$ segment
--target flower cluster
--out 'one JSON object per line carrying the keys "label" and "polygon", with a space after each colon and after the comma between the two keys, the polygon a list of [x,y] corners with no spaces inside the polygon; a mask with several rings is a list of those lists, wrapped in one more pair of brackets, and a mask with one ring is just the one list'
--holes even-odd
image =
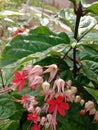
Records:
{"label": "flower cluster", "polygon": [[10,91],[13,89],[17,89],[20,93],[24,87],[28,87],[31,91],[38,91],[39,92],[37,96],[32,96],[34,95],[28,96],[26,94],[21,97],[21,99],[15,99],[16,102],[18,102],[23,105],[24,109],[28,112],[27,116],[27,120],[32,122],[31,130],[40,130],[44,127],[45,129],[49,128],[52,130],[56,130],[57,122],[57,114],[59,114],[61,116],[66,116],[67,111],[70,109],[69,102],[73,103],[80,103],[80,104],[82,107],[85,103],[85,108],[82,110],[80,112],[81,115],[85,115],[86,112],[89,112],[89,115],[94,115],[94,119],[98,122],[98,111],[96,111],[94,104],[92,101],[88,101],[87,103],[82,99],[80,95],[77,95],[77,87],[72,86],[72,81],[69,81],[71,80],[65,82],[59,75],[58,70],[59,72],[59,69],[56,64],[52,64],[52,65],[41,67],[43,66],[38,65],[32,66],[34,65],[29,65],[24,67],[21,72],[17,71],[13,74],[15,74],[15,76],[12,81],[13,85],[9,87],[4,90],[1,91],[4,92]]}
{"label": "flower cluster", "polygon": [[39,130],[42,128],[40,127],[45,127],[46,130],[50,126],[52,130],[56,130],[57,120],[57,114],[58,112],[61,116],[65,116],[67,111],[70,108],[68,102],[73,102],[74,96],[76,90],[70,89],[68,88],[71,86],[71,82],[66,82],[62,79],[59,77],[60,78],[56,78],[57,76],[58,69],[57,65],[53,64],[52,65],[46,66],[43,67],[39,65],[34,65],[36,66],[29,65],[23,68],[21,73],[17,71],[16,73],[15,71],[15,76],[12,81],[13,83],[12,87],[13,86],[18,88],[18,91],[22,91],[22,90],[26,85],[27,83],[28,88],[32,91],[40,90],[39,97],[44,97],[44,99],[42,105],[37,101],[38,97],[30,96],[23,95],[20,101],[18,98],[16,101],[21,103],[22,105],[23,103],[24,110],[25,108],[28,112],[27,120],[30,121],[34,122],[33,123],[31,130]]}

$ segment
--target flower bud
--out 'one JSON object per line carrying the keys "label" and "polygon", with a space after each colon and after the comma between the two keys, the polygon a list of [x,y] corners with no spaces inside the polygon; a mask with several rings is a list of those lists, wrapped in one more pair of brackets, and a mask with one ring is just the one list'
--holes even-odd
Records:
{"label": "flower bud", "polygon": [[94,115],[96,112],[96,110],[97,109],[93,108],[89,111],[89,115]]}
{"label": "flower bud", "polygon": [[50,84],[46,81],[44,82],[43,82],[42,86],[44,93],[47,93],[50,87]]}
{"label": "flower bud", "polygon": [[38,115],[39,113],[40,115],[41,109],[40,107],[36,107],[35,110],[35,111]]}
{"label": "flower bud", "polygon": [[80,111],[80,115],[84,116],[86,113],[85,109],[84,109]]}
{"label": "flower bud", "polygon": [[66,83],[66,84],[69,88],[72,84],[72,81],[70,80],[69,79]]}
{"label": "flower bud", "polygon": [[52,115],[51,114],[47,114],[47,119],[50,124],[52,120]]}
{"label": "flower bud", "polygon": [[71,86],[71,90],[73,94],[76,94],[77,92],[77,87]]}
{"label": "flower bud", "polygon": [[83,106],[85,102],[84,98],[83,100],[82,98],[80,101],[81,106]]}
{"label": "flower bud", "polygon": [[78,94],[75,98],[75,101],[73,102],[77,103],[80,102],[81,98]]}
{"label": "flower bud", "polygon": [[40,124],[43,125],[44,125],[47,119],[44,117],[42,117],[40,121]]}

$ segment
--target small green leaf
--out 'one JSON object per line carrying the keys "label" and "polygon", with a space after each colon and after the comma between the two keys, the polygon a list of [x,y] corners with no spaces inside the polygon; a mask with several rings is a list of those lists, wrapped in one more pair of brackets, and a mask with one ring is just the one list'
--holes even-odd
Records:
{"label": "small green leaf", "polygon": [[87,7],[87,11],[90,12],[94,13],[94,14],[98,15],[98,2],[94,2],[89,6]]}
{"label": "small green leaf", "polygon": [[98,63],[96,67],[96,64],[92,61],[91,63],[89,60],[85,61],[87,60],[83,61],[82,62],[82,67],[84,75],[90,80],[96,82],[94,83],[98,84],[98,73],[97,71],[98,67]]}
{"label": "small green leaf", "polygon": [[72,31],[74,31],[75,25],[75,18],[74,11],[71,9],[62,9],[59,14],[59,16],[62,20],[63,19],[64,22],[70,27]]}
{"label": "small green leaf", "polygon": [[85,16],[81,18],[79,28],[79,36],[83,35],[84,32],[86,32],[94,26],[97,22],[97,20],[93,17],[89,16]]}
{"label": "small green leaf", "polygon": [[89,93],[96,99],[97,102],[98,100],[98,90],[94,90],[93,88],[84,87],[88,92]]}

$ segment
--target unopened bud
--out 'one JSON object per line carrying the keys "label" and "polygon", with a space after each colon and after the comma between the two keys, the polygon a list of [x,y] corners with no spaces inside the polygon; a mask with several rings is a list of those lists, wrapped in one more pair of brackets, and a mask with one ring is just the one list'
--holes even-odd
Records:
{"label": "unopened bud", "polygon": [[47,114],[47,119],[50,124],[52,120],[52,115],[51,114]]}
{"label": "unopened bud", "polygon": [[75,103],[76,103],[80,102],[81,98],[78,94],[75,98]]}
{"label": "unopened bud", "polygon": [[80,115],[84,116],[86,113],[85,109],[84,109],[80,111]]}
{"label": "unopened bud", "polygon": [[89,115],[94,115],[96,112],[96,110],[97,109],[93,108],[89,111]]}
{"label": "unopened bud", "polygon": [[70,80],[69,79],[66,83],[66,84],[69,88],[72,84],[72,81]]}
{"label": "unopened bud", "polygon": [[50,87],[50,84],[46,81],[44,82],[43,82],[42,86],[44,93],[47,93]]}
{"label": "unopened bud", "polygon": [[40,115],[41,109],[40,107],[36,107],[35,110],[35,111],[38,115],[39,113]]}
{"label": "unopened bud", "polygon": [[71,90],[73,94],[76,94],[77,92],[77,87],[71,86]]}
{"label": "unopened bud", "polygon": [[45,116],[44,118],[43,116],[40,121],[40,124],[43,125],[45,124],[46,120]]}
{"label": "unopened bud", "polygon": [[83,100],[82,98],[80,101],[81,106],[83,106],[85,102],[84,98]]}

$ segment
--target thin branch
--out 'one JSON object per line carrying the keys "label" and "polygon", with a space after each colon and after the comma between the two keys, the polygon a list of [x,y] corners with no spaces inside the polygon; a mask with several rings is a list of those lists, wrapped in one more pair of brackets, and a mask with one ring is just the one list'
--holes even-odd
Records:
{"label": "thin branch", "polygon": [[5,88],[3,77],[1,68],[0,70],[0,73],[2,85],[2,88]]}
{"label": "thin branch", "polygon": [[[78,43],[78,32],[81,16],[82,18],[82,6],[80,2],[78,9],[75,11],[76,17],[76,21],[75,28],[74,37]],[[75,80],[77,72],[76,57],[76,45],[73,49],[73,77]]]}
{"label": "thin branch", "polygon": [[66,59],[65,58],[72,49],[72,47],[69,48],[69,49],[59,61],[57,65],[59,68],[60,63],[61,65],[62,60]]}
{"label": "thin branch", "polygon": [[78,43],[86,34],[88,34],[98,23],[98,22],[94,25],[88,30],[79,38],[77,40]]}

